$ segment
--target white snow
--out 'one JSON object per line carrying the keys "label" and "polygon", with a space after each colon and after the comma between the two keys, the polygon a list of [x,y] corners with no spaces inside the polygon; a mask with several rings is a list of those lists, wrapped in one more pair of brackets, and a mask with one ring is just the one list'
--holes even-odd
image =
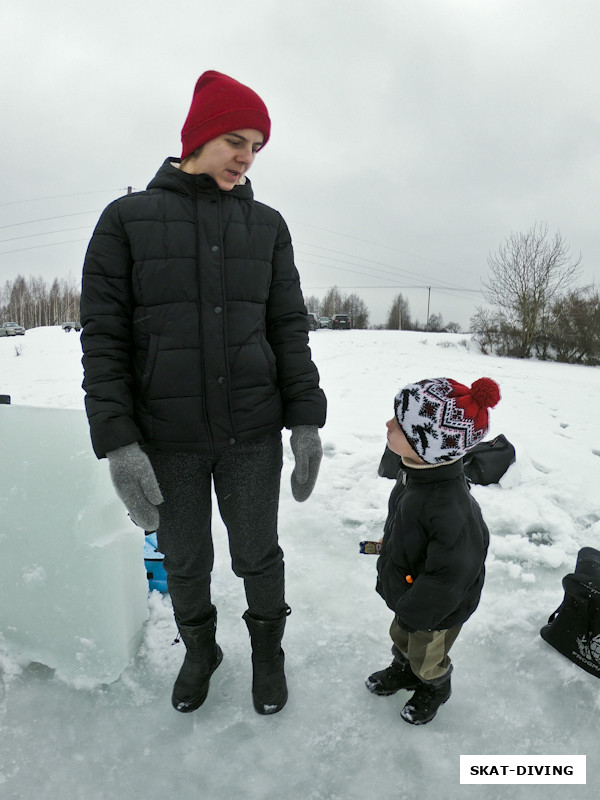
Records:
{"label": "white snow", "polygon": [[[411,800],[415,797],[563,799],[562,786],[464,786],[459,783],[460,754],[587,755],[587,785],[569,790],[569,796],[591,800],[600,796],[597,768],[600,682],[549,647],[538,632],[562,599],[561,577],[572,570],[580,546],[600,547],[600,427],[598,423],[599,369],[482,356],[463,335],[363,331],[316,331],[310,343],[329,401],[328,423],[322,433],[325,455],[314,494],[305,504],[294,503],[288,484],[293,463],[287,432],[279,531],[286,559],[287,598],[293,610],[284,639],[290,698],[283,712],[261,718],[252,708],[250,649],[242,614],[245,608],[242,584],[231,572],[225,530],[217,516],[214,527],[216,558],[212,592],[219,612],[218,640],[225,653],[204,706],[190,715],[177,714],[170,706],[170,690],[183,656],[181,645],[171,647],[176,632],[168,597],[152,592],[148,598],[149,617],[139,652],[116,682],[81,688],[43,665],[20,663],[0,641],[0,794],[4,800],[208,798],[332,800]],[[376,557],[358,554],[358,541],[380,537],[392,482],[376,476],[395,391],[409,381],[445,374],[466,383],[487,375],[499,382],[503,399],[492,413],[490,436],[503,432],[516,446],[517,460],[498,486],[474,487],[492,536],[482,603],[453,646],[453,694],[432,723],[416,729],[399,717],[408,693],[382,698],[371,695],[363,685],[367,674],[390,663],[389,611],[374,590]],[[0,389],[17,405],[82,408],[79,337],[54,328],[27,331],[18,357],[12,340],[0,339]],[[44,564],[31,552],[28,575],[32,584],[44,580]],[[2,464],[22,455],[2,447]],[[101,608],[110,587],[96,597]]]}

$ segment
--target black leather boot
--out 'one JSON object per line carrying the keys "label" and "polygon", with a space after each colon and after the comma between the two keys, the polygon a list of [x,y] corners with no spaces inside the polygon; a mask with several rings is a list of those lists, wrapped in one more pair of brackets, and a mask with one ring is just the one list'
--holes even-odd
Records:
{"label": "black leather boot", "polygon": [[221,662],[223,657],[221,649],[215,640],[216,630],[216,610],[213,606],[213,614],[204,622],[197,625],[178,625],[179,633],[186,647],[186,653],[183,664],[174,685],[171,702],[175,709],[183,713],[194,711],[204,703],[208,693],[210,678]]}
{"label": "black leather boot", "polygon": [[450,677],[448,674],[448,678],[442,683],[435,685],[425,683],[421,683],[417,688],[410,700],[405,705],[401,712],[401,718],[410,724],[417,725],[425,724],[431,721],[435,716],[440,706],[448,700],[451,694],[451,684]]}
{"label": "black leather boot", "polygon": [[394,694],[401,689],[407,689],[411,690],[416,689],[421,682],[414,674],[407,659],[403,661],[394,658],[389,667],[372,674],[366,679],[365,684],[368,690],[374,694],[381,696],[389,696]]}
{"label": "black leather boot", "polygon": [[267,715],[276,713],[282,709],[287,701],[288,695],[287,685],[284,670],[284,652],[281,647],[281,643],[287,617],[291,611],[288,606],[286,610],[278,619],[269,620],[253,617],[247,610],[242,617],[247,625],[251,641],[253,673],[252,692],[254,708],[260,715]]}

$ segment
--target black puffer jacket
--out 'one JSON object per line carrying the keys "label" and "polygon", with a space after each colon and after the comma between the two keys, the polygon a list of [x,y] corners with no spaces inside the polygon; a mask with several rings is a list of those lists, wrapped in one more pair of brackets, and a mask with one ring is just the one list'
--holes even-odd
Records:
{"label": "black puffer jacket", "polygon": [[88,248],[83,273],[81,308],[84,386],[93,445],[98,456],[135,441],[150,443],[161,450],[211,452],[270,431],[303,424],[323,426],[327,406],[308,347],[308,325],[288,228],[278,212],[254,200],[250,183],[222,192],[210,176],[183,173],[167,159],[145,191],[115,200],[102,214]]}
{"label": "black puffer jacket", "polygon": [[450,464],[422,470],[404,467],[390,497],[381,554],[378,560],[378,575],[377,590],[397,616],[399,625],[407,630],[442,630],[462,624],[475,610],[479,602],[485,574],[484,564],[489,543],[489,533],[478,504],[471,495],[464,475],[462,459]]}

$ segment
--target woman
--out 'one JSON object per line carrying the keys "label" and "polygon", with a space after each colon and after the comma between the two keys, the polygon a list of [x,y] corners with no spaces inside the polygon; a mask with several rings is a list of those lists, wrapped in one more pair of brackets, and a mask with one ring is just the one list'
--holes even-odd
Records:
{"label": "woman", "polygon": [[307,318],[288,229],[279,212],[255,201],[246,173],[271,133],[266,105],[254,91],[221,73],[210,71],[200,76],[182,132],[182,159],[166,159],[146,191],[119,198],[104,211],[91,239],[84,263],[81,308],[84,385],[92,442],[98,458],[108,457],[112,480],[133,521],[146,530],[157,530],[178,630],[187,652],[173,690],[172,705],[180,712],[194,711],[206,700],[210,677],[223,657],[215,638],[216,614],[210,591],[213,551],[211,532],[211,483],[228,531],[233,571],[244,580],[248,609],[244,615],[252,645],[254,707],[261,715],[279,711],[288,699],[281,640],[289,609],[284,598],[284,565],[276,531],[282,457],[281,428],[290,428],[295,464],[291,489],[296,500],[305,501],[314,487],[322,454],[318,428],[325,424],[326,402],[308,346]]}

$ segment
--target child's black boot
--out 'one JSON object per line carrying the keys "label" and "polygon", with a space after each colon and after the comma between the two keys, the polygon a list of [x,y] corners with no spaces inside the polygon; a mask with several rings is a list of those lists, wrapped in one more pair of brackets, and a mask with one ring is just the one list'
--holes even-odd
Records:
{"label": "child's black boot", "polygon": [[380,696],[389,696],[394,694],[401,689],[415,689],[420,684],[420,680],[416,677],[411,668],[408,659],[401,655],[395,655],[394,659],[388,668],[372,673],[366,680],[365,684],[369,691]]}
{"label": "child's black boot", "polygon": [[440,706],[448,700],[451,694],[451,684],[450,677],[448,674],[448,678],[440,684],[434,685],[430,683],[420,683],[417,687],[413,695],[403,708],[401,712],[401,718],[410,724],[417,725],[422,725],[428,723],[434,718]]}

